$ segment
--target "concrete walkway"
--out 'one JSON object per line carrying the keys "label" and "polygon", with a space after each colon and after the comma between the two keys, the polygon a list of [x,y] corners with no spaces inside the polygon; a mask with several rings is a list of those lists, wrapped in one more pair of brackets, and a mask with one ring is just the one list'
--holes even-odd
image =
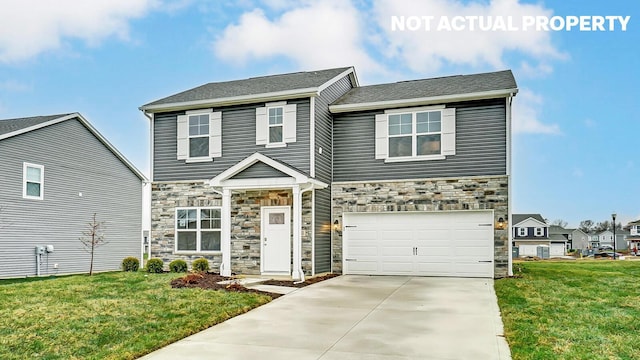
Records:
{"label": "concrete walkway", "polygon": [[145,356],[146,360],[179,359],[309,359],[338,360],[375,359],[379,360],[400,359],[510,359],[509,347],[502,335],[502,324],[491,279],[472,279],[381,276],[341,276],[294,291],[267,304]]}

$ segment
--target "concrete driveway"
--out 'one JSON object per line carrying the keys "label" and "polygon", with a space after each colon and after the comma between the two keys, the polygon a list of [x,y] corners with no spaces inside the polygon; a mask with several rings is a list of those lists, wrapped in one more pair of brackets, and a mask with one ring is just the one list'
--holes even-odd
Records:
{"label": "concrete driveway", "polygon": [[258,308],[168,346],[144,357],[148,360],[175,359],[320,359],[324,360],[389,359],[510,359],[509,348],[502,334],[502,324],[491,279],[436,278],[388,276],[340,276],[293,292]]}

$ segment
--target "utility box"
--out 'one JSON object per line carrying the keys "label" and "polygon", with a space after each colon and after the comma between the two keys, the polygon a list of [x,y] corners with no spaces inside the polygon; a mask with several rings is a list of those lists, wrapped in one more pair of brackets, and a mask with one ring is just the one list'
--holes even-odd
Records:
{"label": "utility box", "polygon": [[537,257],[542,259],[546,259],[550,258],[550,248],[547,246],[538,246],[536,250],[537,250]]}
{"label": "utility box", "polygon": [[512,248],[512,258],[519,258],[519,247],[515,246],[513,247]]}
{"label": "utility box", "polygon": [[36,246],[35,249],[35,254],[40,255],[44,254],[45,252],[45,247],[41,246]]}

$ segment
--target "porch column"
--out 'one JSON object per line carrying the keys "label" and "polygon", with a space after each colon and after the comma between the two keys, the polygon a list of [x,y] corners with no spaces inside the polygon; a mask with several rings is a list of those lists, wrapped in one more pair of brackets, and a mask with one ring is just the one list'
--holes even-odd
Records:
{"label": "porch column", "polygon": [[293,279],[303,281],[305,276],[302,272],[302,265],[301,258],[302,260],[301,247],[301,234],[302,212],[302,200],[299,185],[294,185],[292,189],[293,193],[293,268],[292,275]]}
{"label": "porch column", "polygon": [[221,225],[221,242],[222,262],[220,270],[220,274],[224,276],[231,276],[231,223],[231,190],[224,188],[222,196]]}

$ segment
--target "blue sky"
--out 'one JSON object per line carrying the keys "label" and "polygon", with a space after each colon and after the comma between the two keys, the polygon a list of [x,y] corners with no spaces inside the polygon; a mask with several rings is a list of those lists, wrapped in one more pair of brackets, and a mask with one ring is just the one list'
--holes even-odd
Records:
{"label": "blue sky", "polygon": [[[72,112],[80,112],[144,173],[149,171],[148,121],[137,108],[150,101],[206,83],[277,73],[354,65],[361,84],[367,84],[498,70],[513,69],[520,91],[514,101],[513,126],[513,213],[540,213],[549,220],[563,219],[576,227],[581,220],[608,221],[613,210],[623,222],[640,218],[640,203],[637,199],[640,170],[640,114],[638,61],[640,38],[640,5],[632,1],[542,1],[362,0],[292,1],[288,0],[198,1],[124,0],[88,1],[78,0],[39,1],[6,0],[1,3],[3,20],[0,24],[0,119]],[[541,30],[493,31],[465,30],[391,30],[392,16],[432,16],[452,20],[454,16],[477,16],[485,19],[539,17],[602,16],[631,16],[625,32],[619,23],[613,31]]]}

